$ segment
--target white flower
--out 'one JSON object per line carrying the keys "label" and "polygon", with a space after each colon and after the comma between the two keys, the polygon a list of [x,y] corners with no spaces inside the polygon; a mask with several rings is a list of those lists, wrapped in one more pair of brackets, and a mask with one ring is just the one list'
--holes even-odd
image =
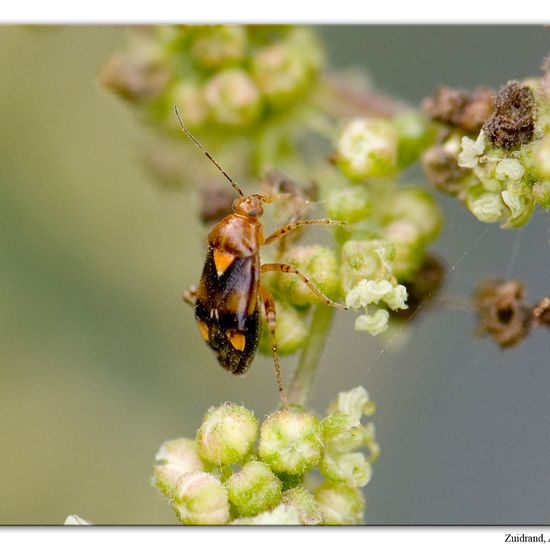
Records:
{"label": "white flower", "polygon": [[363,386],[359,386],[347,392],[339,392],[337,399],[329,407],[329,411],[333,413],[337,412],[345,414],[349,417],[350,426],[358,425],[363,414],[363,410],[365,406],[369,401],[369,396],[366,390]]}
{"label": "white flower", "polygon": [[520,181],[524,174],[525,170],[523,166],[519,160],[509,158],[505,158],[498,163],[496,167],[495,173],[497,178],[504,181],[505,180]]}
{"label": "white flower", "polygon": [[321,473],[327,478],[338,483],[342,483],[350,487],[363,487],[369,482],[372,476],[372,469],[364,454],[360,452],[346,453],[334,456],[329,453],[324,453],[323,458],[319,466]]}
{"label": "white flower", "polygon": [[354,179],[383,176],[393,172],[397,162],[397,134],[391,125],[383,119],[354,119],[344,128],[337,145],[338,154],[341,160],[341,166],[348,176]]}
{"label": "white flower", "polygon": [[368,332],[372,335],[376,335],[385,331],[388,327],[389,314],[387,310],[379,308],[369,315],[367,308],[370,304],[377,304],[382,301],[393,310],[402,309],[407,309],[406,301],[408,296],[407,289],[402,285],[393,286],[388,280],[375,281],[366,279],[362,279],[356,286],[349,291],[346,297],[346,307],[353,309],[365,308],[365,314],[358,317],[355,322],[355,330],[363,330]]}
{"label": "white flower", "polygon": [[376,281],[366,279],[362,279],[346,296],[346,306],[349,308],[357,309],[361,307],[365,307],[370,304],[377,303],[386,295],[391,292],[393,287],[390,282],[386,280]]}
{"label": "white flower", "polygon": [[358,317],[355,322],[355,330],[370,332],[371,335],[375,336],[383,332],[388,329],[389,312],[384,309],[378,309],[371,315],[365,314]]}
{"label": "white flower", "polygon": [[521,199],[518,195],[513,194],[506,190],[501,192],[502,199],[506,205],[510,210],[513,218],[517,217],[522,213],[524,209],[524,205]]}
{"label": "white flower", "polygon": [[470,201],[469,206],[472,213],[482,222],[491,223],[495,222],[501,219],[504,213],[505,205],[499,193],[486,192],[477,198]]}
{"label": "white flower", "polygon": [[408,293],[406,287],[403,285],[399,284],[392,288],[390,292],[386,293],[383,297],[383,301],[393,310],[404,309],[408,308],[406,301],[408,297]]}
{"label": "white flower", "polygon": [[482,130],[475,142],[466,136],[462,138],[461,145],[462,149],[458,156],[458,165],[463,168],[473,168],[477,165],[479,156],[481,156],[485,149],[487,142],[484,132]]}

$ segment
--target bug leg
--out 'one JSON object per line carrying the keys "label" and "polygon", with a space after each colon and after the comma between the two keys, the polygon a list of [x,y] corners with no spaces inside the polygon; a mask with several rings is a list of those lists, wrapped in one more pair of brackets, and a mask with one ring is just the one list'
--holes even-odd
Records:
{"label": "bug leg", "polygon": [[260,297],[263,302],[267,325],[270,333],[272,345],[272,354],[274,362],[275,372],[275,376],[283,408],[288,408],[288,401],[282,379],[281,369],[279,357],[277,349],[276,337],[275,333],[276,327],[276,306],[272,294],[264,287],[260,286],[259,289]]}
{"label": "bug leg", "polygon": [[347,307],[330,299],[324,294],[301,272],[295,267],[291,265],[282,263],[270,263],[261,265],[261,272],[271,272],[290,273],[295,275],[301,279],[308,287],[313,292],[327,305],[340,309],[347,310]]}
{"label": "bug leg", "polygon": [[346,225],[346,222],[336,220],[328,219],[317,219],[315,220],[297,220],[289,223],[283,226],[268,236],[265,240],[263,244],[267,245],[274,241],[284,237],[293,231],[302,226],[307,225]]}
{"label": "bug leg", "polygon": [[196,285],[193,285],[182,293],[182,297],[183,301],[184,301],[194,307],[195,307],[196,302],[196,298],[198,289]]}

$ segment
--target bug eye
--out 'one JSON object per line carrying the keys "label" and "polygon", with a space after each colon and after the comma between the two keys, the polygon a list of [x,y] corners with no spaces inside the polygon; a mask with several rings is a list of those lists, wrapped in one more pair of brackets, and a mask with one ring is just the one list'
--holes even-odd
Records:
{"label": "bug eye", "polygon": [[263,214],[263,210],[262,206],[258,203],[251,205],[248,210],[248,215],[255,217],[259,217]]}

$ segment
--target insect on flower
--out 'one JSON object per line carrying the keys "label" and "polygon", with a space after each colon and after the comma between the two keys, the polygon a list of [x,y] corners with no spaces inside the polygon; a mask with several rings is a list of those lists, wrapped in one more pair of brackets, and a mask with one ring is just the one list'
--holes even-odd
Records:
{"label": "insect on flower", "polygon": [[184,125],[175,106],[175,112],[182,130],[218,169],[234,188],[238,195],[233,204],[233,212],[222,219],[209,233],[207,255],[199,285],[184,292],[183,299],[195,307],[195,316],[199,330],[205,342],[216,352],[218,360],[222,367],[234,374],[244,374],[250,366],[258,346],[261,328],[260,307],[262,303],[271,339],[276,381],[283,406],[287,408],[288,402],[283,384],[275,334],[276,324],[276,308],[272,293],[261,284],[260,275],[266,272],[276,272],[293,274],[298,277],[327,305],[342,309],[348,309],[324,295],[309,279],[294,266],[282,263],[260,263],[260,248],[284,237],[301,226],[310,225],[344,224],[343,222],[328,219],[298,220],[288,223],[265,238],[260,218],[263,213],[262,203],[269,203],[286,195],[263,195],[259,194],[245,195],[238,185],[200,144]]}

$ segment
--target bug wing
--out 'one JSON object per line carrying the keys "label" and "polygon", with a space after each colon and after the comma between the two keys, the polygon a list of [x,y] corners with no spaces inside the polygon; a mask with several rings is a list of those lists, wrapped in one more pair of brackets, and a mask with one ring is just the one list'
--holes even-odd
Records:
{"label": "bug wing", "polygon": [[219,275],[216,268],[213,249],[209,248],[197,295],[195,316],[204,339],[211,348],[216,352],[219,363],[227,370],[235,374],[242,374],[248,369],[257,349],[260,329],[260,315],[258,301],[258,290],[260,269],[258,256],[235,257],[228,267]]}

